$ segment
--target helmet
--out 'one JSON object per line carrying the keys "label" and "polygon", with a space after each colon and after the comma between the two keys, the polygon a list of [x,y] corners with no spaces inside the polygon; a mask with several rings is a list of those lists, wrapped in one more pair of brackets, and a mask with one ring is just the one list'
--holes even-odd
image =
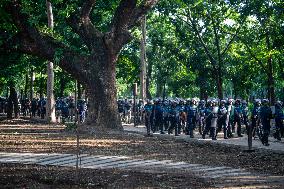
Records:
{"label": "helmet", "polygon": [[262,99],[262,104],[266,105],[270,102],[269,101],[268,99]]}
{"label": "helmet", "polygon": [[226,105],[226,99],[225,101],[224,99],[220,101],[220,104],[224,105],[225,103]]}

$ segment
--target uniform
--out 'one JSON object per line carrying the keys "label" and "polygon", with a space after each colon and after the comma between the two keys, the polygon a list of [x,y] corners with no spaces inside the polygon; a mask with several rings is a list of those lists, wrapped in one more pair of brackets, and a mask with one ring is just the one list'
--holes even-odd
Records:
{"label": "uniform", "polygon": [[272,119],[272,113],[271,109],[268,104],[268,100],[267,102],[265,99],[264,104],[260,109],[260,113],[259,111],[261,124],[260,138],[262,142],[265,146],[267,146],[269,145],[268,141],[268,137],[270,133],[270,127],[271,127],[270,123],[270,119]]}
{"label": "uniform", "polygon": [[196,126],[196,120],[197,112],[197,108],[194,101],[192,101],[190,106],[188,106],[186,110],[187,114],[187,134],[190,135],[191,138],[195,137],[194,136],[193,132]]}
{"label": "uniform", "polygon": [[150,135],[150,133],[152,129],[153,123],[153,103],[152,105],[149,101],[144,107],[145,123],[145,124],[147,131],[147,135]]}
{"label": "uniform", "polygon": [[242,107],[240,105],[239,101],[237,100],[235,105],[234,112],[234,120],[233,125],[234,127],[237,123],[237,133],[238,137],[242,137],[241,131],[241,127],[242,111]]}
{"label": "uniform", "polygon": [[275,122],[276,130],[274,134],[274,137],[278,140],[280,141],[281,139],[281,130],[282,132],[284,125],[283,127],[284,114],[282,108],[282,104],[281,102],[277,102],[275,106]]}
{"label": "uniform", "polygon": [[156,102],[156,103],[154,107],[154,111],[155,125],[153,129],[153,132],[155,132],[159,129],[161,134],[164,134],[163,127],[163,107],[161,102],[160,101]]}
{"label": "uniform", "polygon": [[221,130],[222,129],[223,129],[224,135],[224,139],[228,139],[228,122],[229,120],[227,107],[225,105],[225,101],[221,101],[221,104],[218,111],[218,126],[216,136]]}

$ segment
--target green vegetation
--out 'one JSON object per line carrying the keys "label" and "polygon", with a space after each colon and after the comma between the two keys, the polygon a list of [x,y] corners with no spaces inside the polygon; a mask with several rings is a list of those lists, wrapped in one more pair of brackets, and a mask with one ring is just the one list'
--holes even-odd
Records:
{"label": "green vegetation", "polygon": [[[279,0],[254,0],[248,1],[236,0],[232,1],[168,0],[160,0],[156,5],[147,15],[147,63],[148,93],[153,97],[162,97],[164,88],[167,96],[188,98],[196,96],[202,98],[211,96],[220,97],[238,97],[247,99],[256,97],[261,98],[266,97],[272,99],[284,99],[284,6],[284,2]],[[19,44],[12,40],[14,36],[18,34],[19,30],[9,10],[9,0],[3,0],[0,6],[0,43],[1,47],[0,66],[0,96],[6,96],[9,83],[13,82],[19,94],[23,97],[29,97],[31,72],[35,72],[34,92],[38,97],[46,94],[46,57],[32,56],[12,49]],[[50,36],[76,52],[86,55],[90,53],[84,41],[78,34],[73,32],[72,28],[68,22],[68,18],[81,7],[82,2],[57,0],[52,1],[55,25],[53,30],[48,29],[45,2],[39,1],[22,0],[22,12],[30,15],[28,20],[29,24],[35,26],[41,33]],[[140,63],[140,48],[141,28],[136,26],[130,29],[132,36],[132,41],[124,46],[118,57],[116,65],[116,85],[118,90],[117,94],[118,98],[130,97],[132,93],[132,86],[134,82],[139,83]],[[109,31],[116,10],[120,1],[109,1],[97,0],[93,10],[90,16],[99,31],[105,32]],[[75,93],[75,77],[58,66],[63,52],[58,48],[54,56],[55,70],[55,97],[65,96]],[[83,83],[83,89],[87,87]]]}

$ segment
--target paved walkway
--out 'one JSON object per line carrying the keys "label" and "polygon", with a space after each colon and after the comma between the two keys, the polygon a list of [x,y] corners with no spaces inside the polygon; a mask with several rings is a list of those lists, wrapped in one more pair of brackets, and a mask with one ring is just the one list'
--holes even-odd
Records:
{"label": "paved walkway", "polygon": [[[158,133],[154,133],[155,136],[164,137],[170,137],[174,138],[178,140],[183,140],[187,141],[194,140],[200,142],[207,142],[220,144],[229,145],[233,145],[240,146],[244,148],[244,150],[248,148],[248,139],[246,135],[244,135],[244,137],[237,138],[239,137],[228,139],[224,139],[221,137],[223,133],[219,133],[219,137],[217,141],[212,141],[207,135],[207,139],[202,139],[201,135],[197,132],[195,132],[195,138],[191,138],[187,135],[182,134],[179,136],[177,136],[165,134],[162,135]],[[259,139],[256,139],[252,141],[252,145],[253,149],[262,149],[271,150],[278,153],[284,153],[284,140],[280,141],[278,141],[272,137],[269,137],[269,141],[270,145],[268,146],[264,146]],[[125,131],[146,134],[146,130],[145,126],[140,126],[134,127],[133,124],[128,124],[130,125],[125,125],[123,126]]]}
{"label": "paved walkway", "polygon": [[263,175],[252,173],[243,169],[237,169],[223,166],[221,167],[215,167],[198,164],[191,164],[184,162],[174,162],[170,160],[165,160],[161,161],[153,159],[152,160],[136,159],[125,156],[92,156],[85,154],[81,154],[78,159],[75,154],[60,154],[56,153],[52,154],[43,153],[39,154],[29,153],[8,153],[2,152],[0,155],[0,163],[16,163],[27,164],[48,165],[57,166],[76,167],[77,161],[80,168],[99,169],[113,169],[132,170],[151,173],[176,173],[180,172],[191,173],[197,177],[212,181],[215,185],[212,187],[221,188],[232,188],[236,187],[241,188],[243,187],[248,188],[284,188],[284,176],[277,176]]}

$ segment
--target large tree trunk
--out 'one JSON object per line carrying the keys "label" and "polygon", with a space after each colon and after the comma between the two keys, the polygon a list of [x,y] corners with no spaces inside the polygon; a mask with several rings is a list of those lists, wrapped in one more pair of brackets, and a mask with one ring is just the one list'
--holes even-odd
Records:
{"label": "large tree trunk", "polygon": [[92,126],[90,127],[83,126],[83,130],[87,128],[88,132],[90,130],[98,131],[115,130],[120,131],[123,129],[121,124],[120,117],[118,113],[116,94],[116,78],[115,65],[114,58],[106,51],[101,54],[105,55],[94,59],[95,64],[93,72],[94,74],[86,84],[87,89],[88,101],[88,115],[86,120],[86,124]]}
{"label": "large tree trunk", "polygon": [[[91,55],[87,55],[83,52],[77,52],[60,41],[43,34],[32,24],[28,20],[29,16],[21,10],[21,2],[18,0],[13,0],[8,3],[7,10],[12,16],[14,22],[19,31],[16,36],[12,39],[12,45],[5,43],[9,48],[38,56],[46,59],[50,61],[54,60],[57,50],[62,50],[62,54],[60,58],[59,65],[62,69],[84,84],[88,90],[89,104],[89,111],[87,119],[87,123],[94,125],[96,130],[121,130],[122,128],[117,109],[115,79],[115,63],[118,55],[123,46],[130,42],[131,38],[130,30],[136,26],[143,17],[159,0],[136,1],[130,0],[121,0],[115,11],[110,26],[110,30],[105,32],[100,32],[93,22],[90,16],[96,3],[96,0],[85,0],[80,8],[80,12],[75,11],[70,16],[68,20],[69,25],[75,33],[79,36],[91,53]],[[19,41],[20,45],[17,44]]]}
{"label": "large tree trunk", "polygon": [[[55,108],[54,89],[54,77],[53,62],[49,61],[48,60],[47,69],[47,95],[46,114],[46,120],[51,123],[55,123],[56,121],[55,112]],[[47,12],[48,20],[48,27],[52,30],[54,25],[53,20],[53,16],[52,7],[51,3],[47,0],[46,1]]]}

